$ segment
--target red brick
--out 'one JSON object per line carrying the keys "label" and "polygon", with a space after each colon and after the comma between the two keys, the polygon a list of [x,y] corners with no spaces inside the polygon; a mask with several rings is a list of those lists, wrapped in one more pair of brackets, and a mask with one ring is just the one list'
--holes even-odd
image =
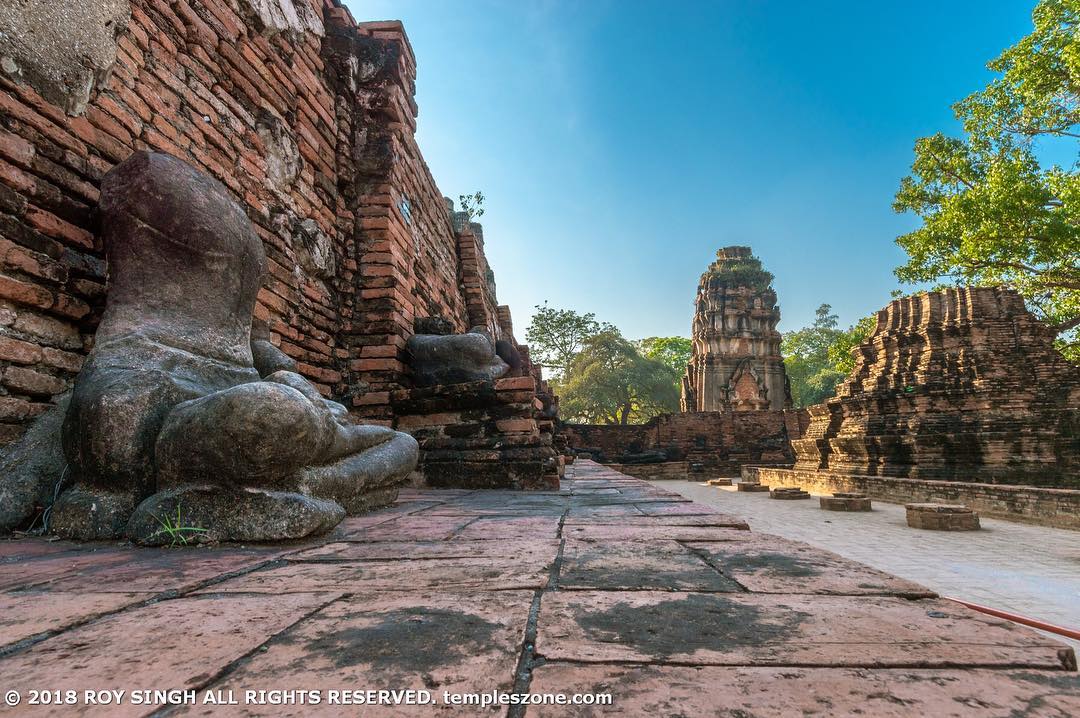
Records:
{"label": "red brick", "polygon": [[10,361],[15,363],[24,364],[34,364],[40,361],[42,357],[42,351],[38,346],[30,343],[4,336],[0,336],[0,360]]}
{"label": "red brick", "polygon": [[77,354],[48,347],[43,347],[40,351],[44,363],[52,367],[65,370],[76,374],[81,368],[83,361],[83,357]]}
{"label": "red brick", "polygon": [[18,303],[45,309],[50,308],[53,303],[52,293],[47,290],[29,283],[16,280],[6,276],[0,275],[0,296]]}
{"label": "red brick", "polygon": [[35,149],[31,143],[19,136],[0,129],[0,154],[6,157],[14,163],[23,167],[30,167],[32,161],[35,154]]}
{"label": "red brick", "polygon": [[521,377],[509,377],[497,380],[495,388],[499,391],[528,390],[535,390],[536,386],[535,378],[529,376]]}
{"label": "red brick", "polygon": [[27,208],[26,219],[31,226],[49,236],[65,242],[89,249],[94,249],[94,238],[91,233],[59,218],[34,206]]}
{"label": "red brick", "polygon": [[67,383],[56,377],[23,367],[9,367],[4,370],[2,382],[4,386],[15,391],[35,395],[55,395],[67,390]]}

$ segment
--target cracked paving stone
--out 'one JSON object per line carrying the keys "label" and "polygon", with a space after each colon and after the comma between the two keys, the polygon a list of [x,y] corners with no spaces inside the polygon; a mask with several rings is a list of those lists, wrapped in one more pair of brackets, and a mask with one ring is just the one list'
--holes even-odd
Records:
{"label": "cracked paving stone", "polygon": [[751,533],[735,547],[716,542],[702,543],[687,543],[688,547],[700,551],[725,574],[754,593],[784,593],[850,595],[892,595],[910,598],[936,598],[935,593],[915,583],[891,575],[810,545],[764,534]]}
{"label": "cracked paving stone", "polygon": [[986,616],[949,602],[931,599],[917,601],[879,596],[848,596],[566,591],[544,596],[538,625],[537,652],[549,660],[614,661],[703,665],[766,665],[864,667],[949,667],[957,665],[1020,667],[1049,670],[1075,669],[1075,655],[1060,643],[1008,622]]}
{"label": "cracked paving stone", "polygon": [[462,540],[439,542],[383,542],[363,543],[351,542],[333,543],[287,556],[290,561],[341,561],[474,558],[505,559],[509,555],[527,561],[547,559],[552,560],[558,554],[559,539],[547,539],[514,539],[495,542]]}
{"label": "cracked paving stone", "polygon": [[[227,665],[256,649],[259,645],[334,598],[336,594],[287,594],[272,596],[197,596],[165,601],[115,614],[63,633],[0,660],[5,690],[19,690],[25,697],[31,689],[94,690],[149,688],[195,689],[209,682]],[[131,716],[147,714],[146,707],[127,703],[106,709],[109,716]],[[23,706],[19,710],[20,716],[56,714],[56,706]],[[94,706],[64,706],[63,715],[82,715],[94,712]]]}
{"label": "cracked paving stone", "polygon": [[413,591],[439,587],[447,589],[470,589],[486,591],[541,588],[547,585],[550,567],[555,555],[539,555],[499,559],[477,558],[415,560],[361,561],[348,563],[298,562],[245,574],[204,589],[201,593],[235,593],[250,592],[274,594],[338,590]]}
{"label": "cracked paving stone", "polygon": [[739,585],[708,565],[699,557],[676,541],[627,542],[604,540],[582,540],[568,539],[565,545],[559,579],[560,588],[569,589],[707,591],[736,592],[743,590]]}
{"label": "cracked paving stone", "polygon": [[[470,692],[510,691],[534,593],[529,591],[508,591],[491,594],[365,594],[338,601],[274,639],[265,652],[258,653],[213,687],[239,694],[245,688],[303,688],[326,693],[331,690],[425,689],[441,702],[443,691]],[[396,716],[473,715],[478,709],[450,705],[346,707],[323,704],[316,706],[240,706],[229,715],[307,716],[312,715],[391,715]],[[204,707],[194,706],[179,712],[183,715],[217,715]]]}
{"label": "cracked paving stone", "polygon": [[653,525],[610,525],[569,524],[563,526],[563,536],[567,538],[596,539],[604,539],[624,541],[643,541],[666,540],[709,542],[714,541],[744,541],[750,532],[736,528],[713,527],[709,526]]}
{"label": "cracked paving stone", "polygon": [[787,668],[589,665],[548,664],[534,669],[531,690],[536,693],[610,693],[613,705],[600,707],[530,706],[528,716],[571,716],[575,718],[598,718],[602,716],[651,716],[719,718],[789,718],[793,716],[825,718],[856,715],[872,718],[911,718],[915,716],[961,718],[1017,718],[1027,716],[1046,718],[1073,718],[1080,714],[1080,678],[1057,671],[1021,670],[954,670]]}

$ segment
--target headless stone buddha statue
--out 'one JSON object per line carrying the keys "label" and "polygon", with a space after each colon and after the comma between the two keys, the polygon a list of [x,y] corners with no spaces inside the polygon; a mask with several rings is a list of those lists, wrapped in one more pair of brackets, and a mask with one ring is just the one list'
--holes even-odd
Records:
{"label": "headless stone buddha statue", "polygon": [[63,448],[75,484],[54,505],[51,524],[59,534],[81,539],[128,537],[143,543],[170,543],[177,539],[247,541],[291,539],[328,531],[346,515],[390,503],[417,461],[418,449],[413,437],[382,427],[351,424],[345,406],[326,399],[296,371],[295,363],[270,343],[268,332],[252,337],[252,314],[266,268],[264,249],[246,216],[220,183],[170,155],[139,151],[108,173],[102,182],[100,211],[110,278],[108,301],[91,353],[77,379],[63,427]]}

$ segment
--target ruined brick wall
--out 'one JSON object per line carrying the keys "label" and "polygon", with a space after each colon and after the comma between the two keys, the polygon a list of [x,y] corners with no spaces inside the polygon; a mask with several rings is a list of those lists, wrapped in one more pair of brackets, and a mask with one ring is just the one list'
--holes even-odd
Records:
{"label": "ruined brick wall", "polygon": [[862,493],[874,499],[903,504],[911,502],[927,503],[962,504],[972,508],[982,516],[1080,530],[1080,490],[968,482],[944,481],[878,476],[856,475],[814,470],[793,470],[770,467],[747,467],[741,468],[742,479],[760,482],[772,488],[797,487],[813,493],[828,494],[838,492]]}
{"label": "ruined brick wall", "polygon": [[800,437],[808,422],[805,412],[799,410],[765,411],[683,413],[661,415],[642,425],[618,426],[565,424],[562,431],[573,448],[601,449],[603,460],[615,462],[623,455],[656,450],[665,450],[670,461],[686,461],[713,469],[736,471],[746,463],[789,464],[795,460],[790,441]]}
{"label": "ruined brick wall", "polygon": [[854,352],[855,365],[849,377],[838,387],[837,396],[809,409],[812,420],[805,437],[794,442],[797,469],[860,475],[1076,488],[1080,487],[1080,368],[1066,360],[1053,346],[1054,333],[1028,312],[1020,295],[1010,290],[992,287],[958,287],[896,299],[878,313],[876,329]]}
{"label": "ruined brick wall", "polygon": [[492,488],[538,490],[558,490],[562,458],[553,450],[552,422],[542,416],[536,381],[529,375],[487,381],[400,390],[392,392],[395,427],[416,437],[421,446],[421,460],[418,472],[428,486],[440,488]]}
{"label": "ruined brick wall", "polygon": [[[105,304],[106,270],[94,214],[101,176],[135,149],[148,148],[172,153],[222,181],[245,208],[267,251],[269,271],[255,314],[269,325],[272,341],[299,362],[300,370],[324,393],[351,404],[359,412],[390,423],[390,391],[408,383],[403,350],[415,316],[440,315],[464,331],[476,310],[499,316],[493,292],[468,309],[460,245],[448,210],[415,142],[415,61],[401,25],[395,22],[358,24],[332,0],[107,0],[100,4],[72,4],[75,25],[60,34],[82,42],[40,50],[15,41],[19,25],[50,21],[20,15],[44,10],[11,6],[0,13],[9,31],[0,41],[0,54],[6,57],[0,77],[0,444],[10,442],[74,380]],[[50,63],[80,70],[72,78],[48,71]],[[481,247],[465,260],[486,269]],[[88,55],[73,64],[71,52]]]}

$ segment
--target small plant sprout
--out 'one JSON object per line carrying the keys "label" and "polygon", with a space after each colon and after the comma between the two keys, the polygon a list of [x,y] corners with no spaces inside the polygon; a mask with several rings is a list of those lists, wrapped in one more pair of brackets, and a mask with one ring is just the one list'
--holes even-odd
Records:
{"label": "small plant sprout", "polygon": [[175,519],[167,513],[164,518],[154,517],[162,527],[155,535],[165,534],[171,539],[170,546],[188,545],[196,535],[208,533],[208,529],[184,525],[181,514],[181,506],[179,502],[176,507]]}
{"label": "small plant sprout", "polygon": [[470,195],[459,195],[459,200],[461,211],[467,214],[470,221],[476,220],[484,214],[483,203],[485,198],[482,192],[478,191]]}

